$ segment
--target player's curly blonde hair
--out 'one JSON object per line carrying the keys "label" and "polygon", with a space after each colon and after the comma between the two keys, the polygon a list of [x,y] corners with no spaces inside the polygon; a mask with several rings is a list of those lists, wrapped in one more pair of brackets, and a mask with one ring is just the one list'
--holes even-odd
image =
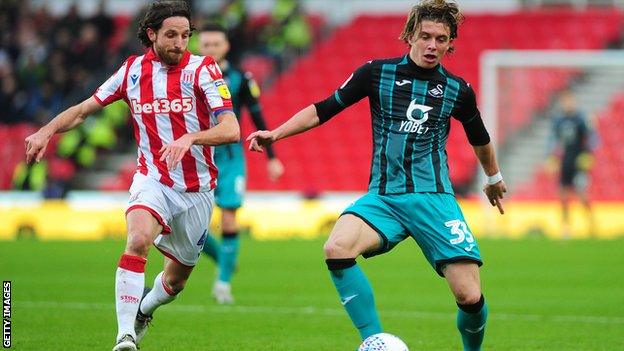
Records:
{"label": "player's curly blonde hair", "polygon": [[[399,38],[409,45],[410,40],[419,27],[423,20],[428,20],[445,24],[450,28],[450,39],[455,39],[458,35],[458,27],[465,18],[460,11],[458,6],[454,1],[438,0],[424,0],[412,7],[409,13],[403,30]],[[453,52],[454,48],[452,45],[448,52]]]}

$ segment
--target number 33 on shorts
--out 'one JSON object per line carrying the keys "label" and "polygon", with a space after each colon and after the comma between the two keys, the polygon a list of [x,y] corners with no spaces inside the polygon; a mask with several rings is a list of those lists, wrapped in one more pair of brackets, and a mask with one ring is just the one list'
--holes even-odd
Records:
{"label": "number 33 on shorts", "polygon": [[458,219],[454,219],[456,220],[451,220],[444,223],[446,227],[450,228],[450,232],[454,237],[449,240],[450,244],[457,245],[461,244],[465,241],[469,245],[463,248],[467,251],[471,251],[474,246],[474,237],[470,232],[465,222]]}

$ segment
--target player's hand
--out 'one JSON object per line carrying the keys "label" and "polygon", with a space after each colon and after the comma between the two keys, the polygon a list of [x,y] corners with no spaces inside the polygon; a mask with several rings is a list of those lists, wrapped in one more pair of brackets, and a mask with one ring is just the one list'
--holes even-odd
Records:
{"label": "player's hand", "polygon": [[483,189],[484,192],[489,201],[492,206],[496,206],[501,214],[504,214],[504,209],[502,204],[502,200],[504,196],[503,194],[507,192],[506,186],[503,180],[502,180],[497,183],[490,185],[491,184],[486,184]]}
{"label": "player's hand", "polygon": [[46,150],[50,137],[50,136],[40,129],[40,130],[26,138],[25,139],[26,159],[26,163],[29,164],[33,161],[39,163]]}
{"label": "player's hand", "polygon": [[175,170],[177,166],[193,144],[192,138],[187,134],[186,134],[169,144],[165,145],[160,149],[159,153],[161,154],[160,161],[166,161],[168,171],[169,170]]}
{"label": "player's hand", "polygon": [[273,131],[262,130],[254,132],[247,137],[245,141],[250,141],[249,150],[259,152],[263,152],[265,147],[269,146],[276,141],[276,137]]}
{"label": "player's hand", "polygon": [[284,167],[280,160],[276,158],[272,158],[268,160],[267,166],[267,170],[269,178],[272,182],[276,181],[283,175],[284,171]]}

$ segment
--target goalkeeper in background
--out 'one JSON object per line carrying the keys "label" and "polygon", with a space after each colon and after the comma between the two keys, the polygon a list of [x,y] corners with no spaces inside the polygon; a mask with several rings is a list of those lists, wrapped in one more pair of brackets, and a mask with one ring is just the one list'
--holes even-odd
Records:
{"label": "goalkeeper in background", "polygon": [[558,169],[560,173],[559,183],[560,189],[560,200],[562,212],[562,237],[568,239],[570,235],[569,200],[573,192],[577,194],[587,212],[590,236],[594,230],[594,224],[590,201],[587,194],[588,182],[588,172],[593,164],[592,151],[597,143],[596,136],[590,127],[587,115],[578,108],[577,98],[571,90],[564,90],[559,97],[559,110],[553,119],[552,131],[553,135],[553,150],[551,154],[549,164],[554,166],[550,169]]}

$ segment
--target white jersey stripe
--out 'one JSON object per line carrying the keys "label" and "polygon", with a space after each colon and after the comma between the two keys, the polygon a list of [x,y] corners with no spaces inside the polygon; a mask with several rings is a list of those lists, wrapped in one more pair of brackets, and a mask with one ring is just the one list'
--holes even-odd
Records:
{"label": "white jersey stripe", "polygon": [[[196,167],[198,174],[204,174],[208,173],[207,163],[213,161],[209,160],[206,160],[203,154],[203,146],[199,145],[195,145],[191,147],[191,153],[195,160]],[[187,131],[191,133],[197,132],[201,130],[198,118],[197,104],[194,104],[192,110],[188,113],[184,114],[184,118]],[[181,82],[181,92],[183,98],[189,97],[191,98],[195,98],[195,94],[194,83],[189,85],[185,79],[184,74],[180,76]],[[203,59],[197,58],[194,62],[192,57],[191,62],[183,70],[187,72],[192,72],[192,79],[194,81],[194,76]],[[209,177],[199,177],[199,183],[200,190],[209,189]],[[191,73],[186,73],[190,75]]]}
{"label": "white jersey stripe", "polygon": [[[154,100],[167,99],[167,69],[159,62],[154,62],[152,68],[152,80],[153,96]],[[168,113],[155,113],[155,118],[158,134],[163,145],[171,144],[174,140],[174,137],[170,117]],[[182,171],[182,168],[179,164],[176,169],[168,171],[170,177],[174,182],[173,189],[177,191],[185,191],[186,188]],[[160,157],[160,155],[154,155],[154,157]]]}
{"label": "white jersey stripe", "polygon": [[[139,146],[137,151],[138,159],[143,155],[148,172],[147,176],[153,179],[159,179],[159,173],[153,161],[152,153],[149,150],[149,140],[145,124],[143,122],[140,114],[134,114],[133,112],[132,117],[138,130],[134,132],[138,134]],[[144,57],[145,56],[140,56],[135,59],[133,63],[129,68],[127,83],[126,97],[128,101],[140,101],[141,99],[139,80],[141,72],[141,63]]]}

